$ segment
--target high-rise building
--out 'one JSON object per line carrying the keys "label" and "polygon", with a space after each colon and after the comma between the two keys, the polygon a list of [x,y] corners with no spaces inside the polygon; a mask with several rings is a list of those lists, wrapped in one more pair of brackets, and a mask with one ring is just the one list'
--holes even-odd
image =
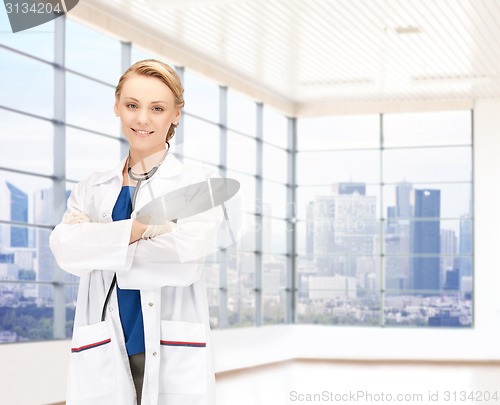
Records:
{"label": "high-rise building", "polygon": [[366,195],[366,184],[364,183],[346,182],[341,182],[343,183],[338,183],[338,193],[339,195],[350,194]]}
{"label": "high-rise building", "polygon": [[334,225],[336,208],[336,199],[330,194],[325,196],[316,196],[313,205],[313,216],[312,223],[314,228],[313,243],[314,258],[317,270],[319,275],[333,275],[334,261],[333,253],[335,252],[335,229]]}
{"label": "high-rise building", "polygon": [[413,209],[411,194],[413,187],[411,183],[404,181],[397,183],[395,191],[396,205],[387,207],[387,221],[385,229],[385,278],[385,288],[388,290],[400,290],[409,288],[410,280],[410,219]]}
{"label": "high-rise building", "polygon": [[[11,205],[10,220],[14,222],[28,223],[28,198],[27,194],[9,182],[5,182],[10,192],[10,199]],[[11,234],[10,247],[28,247],[28,229],[25,227],[17,227],[11,226]]]}
{"label": "high-rise building", "polygon": [[460,266],[459,268],[460,278],[464,277],[468,277],[472,276],[472,269],[473,265],[472,256],[473,227],[472,219],[470,215],[463,215],[460,220],[459,250],[460,260]]}
{"label": "high-rise building", "polygon": [[[36,242],[38,265],[37,280],[49,282],[54,279],[54,272],[55,262],[49,247],[49,241],[50,231],[39,227],[36,231]],[[42,225],[48,225],[51,221],[53,202],[53,193],[51,189],[46,189],[42,190],[37,190],[34,194],[34,223]],[[52,303],[52,286],[49,284],[38,284],[38,299],[40,303],[48,304]]]}
{"label": "high-rise building", "polygon": [[415,199],[414,214],[411,229],[411,252],[413,256],[411,263],[411,276],[410,285],[413,290],[440,290],[440,265],[439,261],[440,247],[440,190],[422,189],[416,189],[414,192]]}
{"label": "high-rise building", "polygon": [[[57,266],[49,246],[50,230],[42,228],[36,228],[36,246],[38,266],[37,277],[38,281],[52,282],[54,279],[54,272]],[[34,192],[33,216],[34,222],[38,225],[51,225],[55,220],[53,217],[53,189],[41,189]],[[64,280],[68,283],[75,283],[75,285],[68,285],[65,287],[66,291],[66,298],[67,302],[76,301],[78,277],[66,272]],[[53,298],[52,286],[49,284],[38,284],[38,299],[41,304],[52,304]],[[66,200],[69,196],[69,190],[66,193]]]}
{"label": "high-rise building", "polygon": [[[0,203],[0,218],[6,220],[15,222],[28,223],[28,198],[27,194],[6,180],[5,183],[1,185],[0,195],[2,195]],[[27,248],[29,244],[28,230],[26,227],[10,226],[2,226],[3,230],[1,233],[0,240],[1,246],[5,249],[12,248]]]}
{"label": "high-rise building", "polygon": [[[7,221],[11,220],[10,219],[10,212],[11,208],[10,199],[10,192],[6,185],[4,181],[0,181],[0,219]],[[10,226],[6,225],[0,225],[0,253],[7,251],[7,248],[10,248]]]}
{"label": "high-rise building", "polygon": [[314,255],[314,202],[310,201],[307,205],[306,208],[306,239],[305,243],[306,249],[306,256],[308,259],[312,259]]}
{"label": "high-rise building", "polygon": [[402,218],[408,219],[412,216],[411,196],[412,188],[412,183],[407,182],[403,181],[396,184],[396,199],[397,217]]}
{"label": "high-rise building", "polygon": [[[357,278],[357,266],[358,258],[363,255],[368,256],[374,255],[379,238],[376,216],[376,196],[365,196],[365,183],[335,183],[332,187],[333,194],[324,196],[316,196],[314,202],[313,218],[314,228],[314,254],[318,275],[329,276],[336,274]],[[378,278],[378,268],[373,270]]]}
{"label": "high-rise building", "polygon": [[447,272],[454,269],[455,259],[457,252],[457,239],[455,230],[446,229],[441,230],[440,251],[440,276],[442,281],[446,280]]}

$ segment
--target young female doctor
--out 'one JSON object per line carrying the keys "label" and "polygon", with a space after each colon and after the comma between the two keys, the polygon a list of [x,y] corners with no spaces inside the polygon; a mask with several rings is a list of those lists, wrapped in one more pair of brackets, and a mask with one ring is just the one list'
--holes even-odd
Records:
{"label": "young female doctor", "polygon": [[68,201],[68,207],[62,221],[51,234],[50,246],[60,267],[73,274],[80,276],[80,280],[72,343],[67,398],[67,405],[214,405],[214,378],[208,322],[208,309],[201,271],[202,260],[206,247],[222,218],[222,214],[214,209],[174,222],[166,221],[162,224],[149,225],[136,219],[136,211],[154,198],[176,189],[205,180],[215,174],[201,168],[184,166],[169,151],[169,141],[173,136],[184,105],[183,90],[179,77],[171,67],[157,60],[144,60],[134,64],[122,75],[116,88],[114,112],[120,119],[123,132],[129,144],[129,155],[113,170],[93,174],[74,188]]}

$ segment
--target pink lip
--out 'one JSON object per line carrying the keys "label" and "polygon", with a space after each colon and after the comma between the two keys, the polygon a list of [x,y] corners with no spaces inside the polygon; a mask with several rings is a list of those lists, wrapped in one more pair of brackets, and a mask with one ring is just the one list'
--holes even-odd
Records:
{"label": "pink lip", "polygon": [[133,128],[131,128],[132,130],[137,136],[142,137],[146,137],[152,134],[153,134],[154,131],[137,130]]}

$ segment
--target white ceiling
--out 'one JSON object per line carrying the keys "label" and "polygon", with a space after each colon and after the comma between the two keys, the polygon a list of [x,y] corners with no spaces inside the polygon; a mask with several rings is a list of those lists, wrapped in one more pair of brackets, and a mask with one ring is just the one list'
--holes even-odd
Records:
{"label": "white ceiling", "polygon": [[381,110],[403,110],[410,108],[458,108],[471,106],[476,98],[500,97],[500,0],[105,0],[85,0],[74,9],[75,15],[113,32],[121,37],[154,49],[166,57],[224,84],[237,88],[255,99],[272,104],[289,114],[306,115],[334,112]]}

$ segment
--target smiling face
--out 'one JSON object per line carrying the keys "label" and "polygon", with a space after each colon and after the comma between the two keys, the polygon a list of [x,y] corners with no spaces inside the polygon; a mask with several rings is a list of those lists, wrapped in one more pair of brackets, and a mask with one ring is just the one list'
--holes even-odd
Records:
{"label": "smiling face", "polygon": [[143,157],[165,149],[166,136],[172,123],[177,124],[180,118],[181,110],[176,104],[174,95],[168,86],[159,79],[154,77],[137,74],[131,74],[124,82],[119,95],[116,99],[114,109],[115,113],[120,119],[123,132],[129,143],[131,153],[137,153]]}

